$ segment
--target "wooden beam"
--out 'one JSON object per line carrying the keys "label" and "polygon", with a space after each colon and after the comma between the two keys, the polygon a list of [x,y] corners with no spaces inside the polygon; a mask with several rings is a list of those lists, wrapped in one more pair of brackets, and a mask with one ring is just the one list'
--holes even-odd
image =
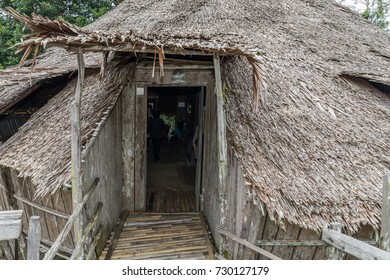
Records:
{"label": "wooden beam", "polygon": [[369,245],[356,239],[349,236],[343,234],[334,230],[325,228],[322,233],[322,238],[325,242],[334,247],[352,255],[360,259],[367,260],[390,260],[390,253]]}
{"label": "wooden beam", "polygon": [[91,187],[87,192],[83,199],[74,210],[71,216],[61,232],[52,246],[49,250],[44,256],[44,260],[50,260],[54,259],[55,255],[71,230],[73,224],[76,220],[80,214],[83,209],[84,206],[90,197],[92,193],[96,187],[99,181],[98,177],[94,182]]}
{"label": "wooden beam", "polygon": [[[80,112],[82,93],[82,89],[84,82],[85,70],[85,66],[82,49],[79,49],[77,53],[78,71],[78,77],[75,98],[71,105],[71,167],[72,189],[72,195],[73,209],[75,209],[79,206],[81,202],[83,197],[82,180],[81,157],[81,144],[80,121]],[[75,218],[74,227],[74,237],[76,245],[81,240],[83,229],[83,216],[78,214]]]}
{"label": "wooden beam", "polygon": [[0,241],[12,240],[13,239],[18,239],[21,233],[21,227],[22,210],[15,210],[11,211],[4,211],[0,212]]}
{"label": "wooden beam", "polygon": [[27,260],[39,260],[39,250],[40,246],[41,232],[40,217],[38,216],[31,216],[29,222],[28,236],[27,247]]}
{"label": "wooden beam", "polygon": [[70,215],[66,213],[41,205],[35,202],[29,200],[18,195],[14,194],[13,197],[22,202],[32,207],[42,211],[46,213],[51,214],[58,217],[66,219],[69,219]]}
{"label": "wooden beam", "polygon": [[217,225],[216,229],[218,232],[226,236],[243,245],[253,250],[258,253],[267,257],[272,260],[281,260],[279,257],[267,251],[248,242],[247,240],[240,238],[233,234],[225,230],[218,226]]}
{"label": "wooden beam", "polygon": [[380,244],[380,248],[383,250],[390,252],[390,175],[386,175],[384,179],[383,186],[383,195],[382,210],[381,225]]}

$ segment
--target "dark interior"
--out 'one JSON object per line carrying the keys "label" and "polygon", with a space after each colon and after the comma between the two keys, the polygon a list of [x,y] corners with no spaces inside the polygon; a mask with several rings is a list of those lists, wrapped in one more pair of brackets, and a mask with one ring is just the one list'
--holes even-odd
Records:
{"label": "dark interior", "polygon": [[[203,92],[201,87],[148,87],[148,104],[152,110],[157,110],[161,112],[161,117],[166,125],[166,136],[162,141],[160,155],[160,160],[155,160],[153,153],[153,142],[148,137],[147,159],[147,210],[155,212],[188,212],[195,211],[195,194],[194,194],[196,170],[196,154],[193,143],[196,127],[199,123],[199,96]],[[174,119],[175,123],[167,121],[168,119]]]}

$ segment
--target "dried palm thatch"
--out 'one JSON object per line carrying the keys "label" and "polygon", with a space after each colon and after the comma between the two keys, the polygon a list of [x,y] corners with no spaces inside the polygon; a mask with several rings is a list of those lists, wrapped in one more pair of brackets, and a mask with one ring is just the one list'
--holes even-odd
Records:
{"label": "dried palm thatch", "polygon": [[[390,37],[352,11],[328,0],[299,0],[291,1],[275,0],[253,1],[191,0],[147,0],[143,1],[125,0],[115,9],[84,29],[76,28],[62,21],[52,21],[39,17],[20,19],[36,32],[19,44],[21,49],[49,44],[71,49],[80,47],[90,51],[105,51],[150,52],[160,57],[164,52],[208,54],[215,51],[222,55],[246,57],[226,57],[222,59],[225,94],[228,98],[225,107],[229,141],[236,151],[248,179],[252,182],[271,217],[279,221],[286,219],[303,227],[319,230],[331,221],[343,222],[349,232],[355,232],[363,223],[379,228],[380,217],[381,181],[384,174],[390,171],[390,148],[387,139],[390,132],[390,98],[369,85],[365,87],[357,86],[343,75],[359,77],[378,83],[390,85]],[[258,112],[254,111],[258,96],[263,102],[267,96],[267,106],[262,102]],[[18,153],[13,148],[14,154],[7,154],[7,162]],[[257,90],[253,94],[252,82]],[[49,175],[42,175],[43,182]]]}
{"label": "dried palm thatch", "polygon": [[[70,137],[70,104],[73,99],[77,80],[73,80],[64,89],[33,115],[29,121],[17,133],[1,146],[0,153],[0,165],[17,169],[19,177],[30,178],[37,188],[35,195],[42,197],[49,193],[53,193],[70,180]],[[82,139],[81,144],[84,150],[88,148],[95,133],[101,126],[115,103],[128,76],[130,70],[126,67],[120,71],[111,71],[101,82],[99,73],[88,76],[85,81],[81,107],[81,131]]]}
{"label": "dried palm thatch", "polygon": [[[73,55],[61,49],[50,49],[48,52],[41,56],[34,67],[14,67],[3,70],[0,70],[0,115],[21,100],[30,94],[44,83],[48,79],[67,74],[70,74],[77,70],[77,63],[76,63]],[[86,68],[98,68],[101,55],[90,53],[86,55]]]}

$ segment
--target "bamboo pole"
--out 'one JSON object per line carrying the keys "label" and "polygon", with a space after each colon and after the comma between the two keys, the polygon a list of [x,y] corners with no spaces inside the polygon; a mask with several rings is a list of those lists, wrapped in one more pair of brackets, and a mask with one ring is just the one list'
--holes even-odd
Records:
{"label": "bamboo pole", "polygon": [[[82,93],[82,89],[84,82],[85,71],[85,67],[82,48],[79,48],[77,53],[78,71],[78,77],[75,98],[71,105],[71,166],[72,188],[72,195],[73,209],[75,209],[79,206],[83,196],[82,182],[81,157],[81,144],[80,121],[80,112]],[[76,244],[80,242],[82,236],[83,228],[83,216],[78,214],[75,218],[74,227],[74,240]]]}
{"label": "bamboo pole", "polygon": [[27,247],[27,260],[39,260],[39,251],[41,235],[41,231],[40,218],[39,216],[31,216],[29,222],[28,236]]}
{"label": "bamboo pole", "polygon": [[384,179],[383,186],[383,193],[382,214],[382,218],[380,240],[380,248],[383,250],[390,252],[390,175],[386,175]]}

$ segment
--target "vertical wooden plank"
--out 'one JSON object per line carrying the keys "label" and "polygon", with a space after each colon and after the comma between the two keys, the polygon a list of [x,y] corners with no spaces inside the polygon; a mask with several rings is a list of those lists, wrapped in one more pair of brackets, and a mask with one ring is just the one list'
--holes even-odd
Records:
{"label": "vertical wooden plank", "polygon": [[30,260],[39,260],[39,249],[41,236],[41,232],[40,217],[38,216],[31,216],[29,222],[28,236],[27,249],[27,259]]}
{"label": "vertical wooden plank", "polygon": [[[242,235],[243,227],[245,216],[245,211],[247,202],[246,199],[246,189],[245,180],[242,168],[240,167],[237,159],[235,159],[236,169],[237,183],[236,181],[237,186],[236,199],[236,204],[235,231],[235,235],[236,235],[242,238],[247,238]],[[243,247],[236,242],[233,249],[233,259],[239,259],[239,257],[242,253]]]}
{"label": "vertical wooden plank", "polygon": [[[277,235],[279,231],[280,230],[278,225],[273,221],[271,219],[269,216],[270,215],[267,215],[264,227],[264,231],[262,237],[263,240],[275,240]],[[271,246],[265,246],[261,248],[264,248],[266,251],[273,252],[273,247]],[[261,255],[259,257],[260,260],[269,259]]]}
{"label": "vertical wooden plank", "polygon": [[219,157],[219,161],[223,162],[227,160],[227,146],[226,135],[225,120],[223,108],[223,98],[222,81],[221,77],[220,58],[218,53],[214,53],[213,58],[214,63],[215,79],[215,87],[217,102],[217,115],[218,129]]}
{"label": "vertical wooden plank", "polygon": [[[236,234],[236,214],[237,206],[236,208],[237,196],[237,175],[239,166],[233,150],[229,150],[228,155],[228,169],[229,167],[227,183],[228,189],[227,188],[228,194],[228,202],[227,206],[228,210],[228,224],[227,228],[229,232]],[[228,258],[233,260],[234,256],[234,248],[236,243],[232,239],[228,239]]]}
{"label": "vertical wooden plank", "polygon": [[195,191],[195,199],[196,199],[195,203],[196,211],[200,211],[200,204],[201,186],[202,182],[201,180],[202,176],[203,150],[203,125],[204,119],[203,121],[204,115],[204,95],[205,91],[204,87],[203,87],[200,92],[198,97],[197,97],[199,101],[198,102],[199,106],[198,107],[198,124],[197,133],[198,133],[197,137],[198,141],[197,146],[198,144],[197,157],[196,168]]}
{"label": "vertical wooden plank", "polygon": [[[314,246],[296,246],[298,247],[294,247],[294,252],[291,257],[292,260],[312,260],[314,257],[316,253],[317,248]],[[320,234],[312,230],[306,229],[301,228],[298,238],[298,240],[319,240],[320,238]]]}
{"label": "vertical wooden plank", "polygon": [[[285,230],[280,229],[276,237],[276,240],[297,240],[300,232],[300,230],[299,226],[289,223],[285,220]],[[280,246],[279,247],[275,246],[272,251],[272,253],[276,255],[285,260],[287,260],[291,259],[291,257],[294,251],[294,247],[290,247]]]}
{"label": "vertical wooden plank", "polygon": [[[72,213],[72,204],[71,191],[69,190],[59,190],[54,194],[52,195],[53,203],[53,204],[57,210],[70,214]],[[66,247],[72,249],[74,248],[74,241],[72,231],[67,237],[63,244]],[[66,219],[58,218],[58,224],[57,222],[58,227],[58,231],[61,232],[64,227],[65,226],[67,221]],[[64,202],[68,200],[68,203]]]}
{"label": "vertical wooden plank", "polygon": [[135,132],[135,195],[135,211],[146,211],[146,168],[147,160],[146,149],[146,145],[147,117],[147,101],[146,90],[143,84],[136,84],[136,119],[135,123],[136,127]]}
{"label": "vertical wooden plank", "polygon": [[[257,240],[262,215],[261,211],[258,206],[251,204],[253,203],[248,203],[250,204],[252,209],[250,217],[248,217],[248,220],[250,220],[249,233],[247,239],[248,243],[255,244]],[[254,259],[255,253],[254,251],[248,248],[245,248],[243,255],[243,259],[247,260],[251,260]]]}
{"label": "vertical wooden plank", "polygon": [[[221,73],[220,62],[220,58],[218,53],[214,53],[213,58],[214,63],[215,81],[216,103],[217,117],[217,138],[218,160],[219,187],[218,191],[220,207],[220,225],[222,228],[226,228],[227,222],[227,206],[226,187],[227,165],[227,146],[225,126],[225,121],[223,109],[223,98]],[[226,246],[227,239],[223,235],[219,240],[219,251],[221,252]]]}
{"label": "vertical wooden plank", "polygon": [[382,212],[381,225],[380,244],[380,248],[383,250],[390,252],[390,175],[386,175],[384,179],[383,186],[383,191]]}
{"label": "vertical wooden plank", "polygon": [[[77,53],[78,71],[78,77],[75,98],[71,105],[71,167],[72,189],[72,194],[73,210],[77,207],[83,199],[82,179],[81,160],[81,144],[80,121],[80,114],[82,93],[82,89],[84,82],[85,71],[85,67],[82,49],[80,47]],[[83,215],[81,214],[75,221],[74,225],[75,239],[76,244],[80,241],[82,234],[84,225],[83,224]]]}
{"label": "vertical wooden plank", "polygon": [[135,212],[135,169],[135,122],[135,107],[136,86],[134,83],[128,85],[122,95],[122,125],[123,165],[123,177],[124,181],[123,192],[123,209],[131,212]]}
{"label": "vertical wooden plank", "polygon": [[[58,217],[54,216],[55,215],[47,214],[46,212],[45,216],[49,233],[50,239],[52,241],[56,240],[56,237],[57,239],[59,233],[57,219],[58,221]],[[42,199],[43,203],[43,205],[45,205],[50,208],[55,209],[55,207],[52,202],[51,195],[48,195]]]}

